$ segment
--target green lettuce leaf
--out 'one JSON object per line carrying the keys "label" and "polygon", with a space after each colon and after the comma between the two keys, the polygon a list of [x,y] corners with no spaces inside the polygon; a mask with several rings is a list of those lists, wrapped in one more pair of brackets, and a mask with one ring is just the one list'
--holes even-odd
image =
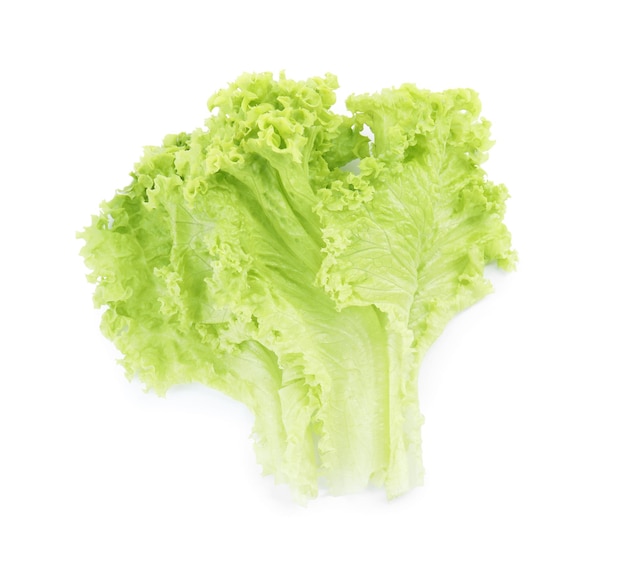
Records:
{"label": "green lettuce leaf", "polygon": [[101,330],[119,348],[129,378],[137,376],[159,395],[175,384],[198,382],[221,391],[248,406],[255,416],[255,448],[264,472],[290,485],[297,500],[315,497],[321,484],[337,495],[360,490],[370,484],[383,485],[391,499],[423,481],[417,375],[422,357],[450,318],[492,290],[483,270],[489,262],[510,270],[516,261],[503,219],[507,190],[487,180],[482,167],[489,145],[489,123],[481,118],[477,94],[465,89],[433,93],[410,85],[347,99],[348,116],[333,112],[337,82],[333,75],[298,82],[268,74],[246,74],[208,100],[212,113],[202,129],[165,137],[162,147],[148,147],[132,175],[132,182],[112,198],[79,236],[86,241],[82,252],[96,287],[94,301],[104,308]]}

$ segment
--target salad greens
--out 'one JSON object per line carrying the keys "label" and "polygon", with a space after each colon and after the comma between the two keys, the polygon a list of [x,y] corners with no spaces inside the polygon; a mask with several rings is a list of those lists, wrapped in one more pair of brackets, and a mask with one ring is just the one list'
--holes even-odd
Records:
{"label": "salad greens", "polygon": [[332,74],[299,82],[267,74],[245,74],[209,99],[211,114],[202,129],[165,137],[161,147],[147,147],[127,186],[106,203],[80,236],[87,244],[81,249],[95,286],[94,304],[104,308],[101,329],[120,351],[129,377],[137,377],[161,395],[173,384],[199,382],[223,392],[246,405],[255,415],[255,450],[264,472],[289,485],[297,499],[316,497],[321,481],[334,494],[358,491],[371,483],[384,486],[390,499],[422,482],[422,471],[417,373],[425,352],[453,316],[492,290],[483,273],[488,262],[512,270],[515,258],[503,219],[507,189],[487,180],[482,166],[490,146],[488,122],[480,117],[478,94],[465,88],[432,93],[410,85],[347,98],[348,115],[333,112],[337,80]]}

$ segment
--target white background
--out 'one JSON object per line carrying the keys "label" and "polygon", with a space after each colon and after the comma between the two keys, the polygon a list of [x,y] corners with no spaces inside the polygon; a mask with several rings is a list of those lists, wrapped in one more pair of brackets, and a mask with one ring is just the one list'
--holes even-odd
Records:
{"label": "white background", "polygon": [[[0,11],[0,215],[0,324],[3,333],[0,368],[0,565],[8,568],[39,566],[89,567],[314,566],[602,566],[626,567],[626,366],[624,362],[624,226],[626,151],[624,67],[626,44],[618,2],[306,2],[34,2],[4,3]],[[159,144],[164,134],[196,128],[206,118],[206,98],[245,71],[281,71],[296,79],[332,71],[340,77],[340,96],[412,82],[424,88],[471,87],[479,91],[497,143],[486,166],[490,179],[508,184],[511,195],[507,219],[520,259],[517,273],[495,276],[496,292],[456,318],[428,355],[420,376],[426,485],[391,503],[376,491],[347,497],[322,497],[303,508],[291,503],[286,489],[261,476],[248,435],[253,421],[246,410],[217,393],[201,388],[173,389],[165,399],[143,393],[140,385],[126,382],[114,349],[101,337],[75,234],[127,178],[144,145]]]}

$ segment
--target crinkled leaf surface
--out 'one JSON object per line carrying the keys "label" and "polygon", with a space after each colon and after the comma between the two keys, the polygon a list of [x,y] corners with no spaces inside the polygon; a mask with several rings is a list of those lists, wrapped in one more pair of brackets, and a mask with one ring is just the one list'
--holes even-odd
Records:
{"label": "crinkled leaf surface", "polygon": [[[299,82],[264,74],[247,74],[209,99],[211,115],[202,129],[165,138],[162,147],[148,147],[132,175],[132,182],[113,197],[80,235],[86,242],[82,252],[96,284],[95,305],[105,307],[101,330],[121,351],[126,372],[161,394],[174,384],[197,382],[216,388],[248,406],[255,416],[255,445],[259,464],[279,482],[289,483],[297,499],[316,497],[321,479],[334,495],[359,490],[371,483],[383,485],[391,498],[422,482],[417,372],[424,353],[451,317],[492,290],[482,272],[491,261],[508,270],[514,265],[509,233],[503,223],[506,188],[489,182],[481,166],[489,146],[489,124],[481,118],[478,97],[472,90],[454,90],[433,94],[410,85],[347,99],[348,115],[334,113],[336,78],[331,75]],[[372,141],[364,134],[366,125],[374,135]]]}

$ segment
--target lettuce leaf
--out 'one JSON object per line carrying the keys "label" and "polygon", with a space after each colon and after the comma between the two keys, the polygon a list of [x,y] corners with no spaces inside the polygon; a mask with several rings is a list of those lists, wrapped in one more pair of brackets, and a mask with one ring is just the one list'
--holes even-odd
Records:
{"label": "lettuce leaf", "polygon": [[138,377],[159,395],[175,384],[197,382],[219,390],[248,406],[255,416],[255,450],[264,472],[290,485],[297,500],[315,497],[323,484],[335,495],[357,491],[371,484],[384,486],[390,499],[423,482],[417,373],[425,352],[453,316],[491,291],[483,270],[489,262],[511,270],[516,260],[503,219],[508,190],[487,180],[482,166],[490,146],[488,122],[480,117],[478,94],[466,88],[435,93],[407,85],[347,99],[348,116],[333,112],[337,79],[332,75],[299,82],[266,74],[246,74],[208,100],[211,113],[202,129],[165,137],[162,147],[147,147],[127,186],[106,203],[80,236],[85,242],[82,252],[95,285],[95,306],[104,308],[101,330],[120,350],[128,377]]}

